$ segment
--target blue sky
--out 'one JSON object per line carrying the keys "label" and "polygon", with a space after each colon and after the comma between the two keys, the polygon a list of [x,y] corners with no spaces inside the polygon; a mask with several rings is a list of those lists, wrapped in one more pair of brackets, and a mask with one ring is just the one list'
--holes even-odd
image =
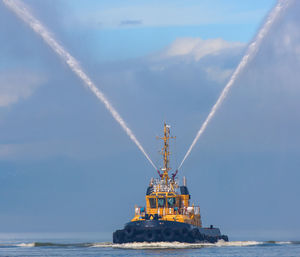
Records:
{"label": "blue sky", "polygon": [[68,15],[64,15],[64,10],[60,10],[62,17],[62,23],[71,35],[82,33],[87,38],[88,42],[95,44],[90,48],[94,50],[90,54],[97,55],[100,60],[110,60],[139,57],[161,49],[173,42],[176,38],[181,37],[222,38],[231,41],[247,42],[251,40],[257,29],[268,11],[274,6],[274,1],[258,1],[237,3],[237,1],[190,1],[186,2],[180,1],[154,1],[150,2],[136,1],[86,1],[83,3],[79,1],[62,1],[62,5],[66,7]]}
{"label": "blue sky", "polygon": [[[94,95],[89,92],[61,59],[28,27],[0,2],[0,195],[0,224],[3,232],[47,232],[102,231],[108,234],[120,227],[132,217],[134,204],[143,205],[146,186],[155,171]],[[86,72],[106,95],[130,126],[156,164],[160,167],[159,142],[154,138],[161,134],[164,120],[169,122],[177,139],[173,144],[172,167],[177,167],[203,121],[243,55],[248,45],[276,1],[162,1],[117,1],[42,1],[31,0],[26,2],[32,12],[79,61]],[[232,91],[179,173],[187,176],[193,201],[201,206],[204,225],[215,224],[234,239],[295,239],[300,232],[300,207],[296,204],[299,193],[299,136],[300,118],[298,113],[300,92],[297,84],[300,65],[299,4],[295,1],[276,21],[255,57],[233,87]]]}

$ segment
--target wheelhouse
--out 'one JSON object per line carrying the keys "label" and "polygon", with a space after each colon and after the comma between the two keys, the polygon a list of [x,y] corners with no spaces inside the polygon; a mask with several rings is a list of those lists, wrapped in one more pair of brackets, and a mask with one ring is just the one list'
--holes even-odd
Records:
{"label": "wheelhouse", "polygon": [[160,138],[164,140],[164,146],[162,151],[164,166],[161,170],[164,173],[162,175],[158,169],[159,179],[154,179],[152,178],[146,192],[146,207],[135,207],[135,216],[132,221],[147,219],[155,219],[175,221],[192,224],[200,227],[202,226],[200,212],[200,207],[190,204],[190,195],[186,184],[186,180],[184,177],[183,186],[179,186],[178,180],[176,178],[177,172],[170,178],[168,174],[169,169],[169,139],[174,137],[170,137],[170,126],[164,124],[164,137]]}

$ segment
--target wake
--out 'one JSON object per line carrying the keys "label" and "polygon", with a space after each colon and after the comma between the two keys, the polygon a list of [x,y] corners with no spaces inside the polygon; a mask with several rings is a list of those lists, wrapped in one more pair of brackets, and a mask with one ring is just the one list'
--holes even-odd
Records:
{"label": "wake", "polygon": [[231,241],[227,242],[220,240],[216,243],[204,243],[206,242],[198,243],[192,243],[170,242],[154,242],[150,243],[146,242],[140,243],[134,243],[114,244],[110,242],[88,243],[66,243],[44,242],[18,243],[19,244],[0,244],[0,248],[15,247],[52,247],[71,248],[69,247],[78,248],[88,248],[92,247],[105,248],[133,249],[195,249],[207,247],[241,247],[264,246],[271,246],[278,245],[276,246],[285,245],[299,245],[300,243],[299,241]]}
{"label": "wake", "polygon": [[125,249],[194,249],[208,247],[240,247],[255,246],[259,246],[263,245],[265,246],[272,245],[276,245],[295,244],[300,242],[295,242],[289,241],[285,242],[281,241],[265,241],[267,242],[261,241],[236,241],[226,242],[221,240],[216,243],[192,243],[170,242],[155,242],[149,243],[145,242],[141,243],[134,243],[116,244],[100,243],[96,243],[90,247],[107,247]]}

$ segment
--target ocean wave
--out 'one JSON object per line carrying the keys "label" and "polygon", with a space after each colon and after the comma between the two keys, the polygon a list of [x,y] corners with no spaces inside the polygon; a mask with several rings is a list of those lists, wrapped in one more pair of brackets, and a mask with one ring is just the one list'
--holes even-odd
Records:
{"label": "ocean wave", "polygon": [[61,243],[43,242],[30,242],[32,243],[27,243],[9,244],[0,244],[0,247],[89,247],[93,245],[93,243]]}
{"label": "ocean wave", "polygon": [[93,243],[60,243],[44,242],[35,242],[34,245],[34,247],[89,247],[93,245]]}
{"label": "ocean wave", "polygon": [[19,243],[21,244],[17,244],[14,246],[21,247],[34,247],[35,245],[35,243]]}
{"label": "ocean wave", "polygon": [[300,244],[300,241],[267,241],[264,243],[269,244],[276,244],[281,245],[296,244]]}

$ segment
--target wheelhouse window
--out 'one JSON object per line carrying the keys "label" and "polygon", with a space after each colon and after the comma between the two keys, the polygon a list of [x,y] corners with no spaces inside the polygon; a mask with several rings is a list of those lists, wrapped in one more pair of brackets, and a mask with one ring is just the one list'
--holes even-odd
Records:
{"label": "wheelhouse window", "polygon": [[149,198],[150,209],[151,208],[156,208],[156,198]]}
{"label": "wheelhouse window", "polygon": [[174,197],[170,197],[172,198],[167,198],[168,206],[170,208],[174,207],[176,203],[176,198]]}
{"label": "wheelhouse window", "polygon": [[157,199],[158,201],[158,207],[165,207],[165,198],[159,198]]}

